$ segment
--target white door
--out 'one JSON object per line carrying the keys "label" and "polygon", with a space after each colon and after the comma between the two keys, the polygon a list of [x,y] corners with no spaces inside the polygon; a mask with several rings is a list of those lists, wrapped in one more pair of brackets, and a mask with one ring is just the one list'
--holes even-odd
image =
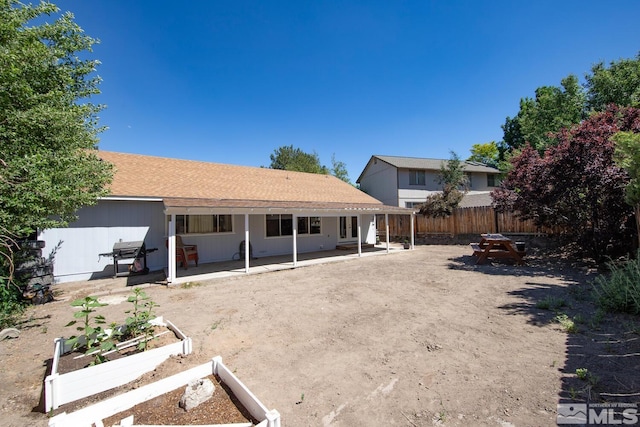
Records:
{"label": "white door", "polygon": [[358,233],[357,226],[358,223],[357,216],[340,216],[338,224],[339,229],[338,232],[338,241],[342,243],[347,242],[357,242]]}

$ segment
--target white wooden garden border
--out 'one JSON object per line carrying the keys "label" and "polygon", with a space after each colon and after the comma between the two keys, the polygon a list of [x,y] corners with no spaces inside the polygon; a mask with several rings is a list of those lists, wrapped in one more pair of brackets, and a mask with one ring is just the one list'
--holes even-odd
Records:
{"label": "white wooden garden border", "polygon": [[[227,385],[232,392],[253,417],[260,421],[256,427],[281,427],[280,415],[277,410],[268,410],[258,399],[223,363],[221,356],[215,356],[212,361],[166,378],[84,408],[72,413],[62,413],[50,419],[48,427],[98,427],[103,426],[103,420],[113,415],[131,408],[136,405],[186,385],[192,380],[206,377],[213,374],[218,376],[223,383]],[[245,423],[224,425],[238,427],[248,425]],[[209,427],[222,427],[223,425],[212,425]]]}
{"label": "white wooden garden border", "polygon": [[153,370],[172,355],[182,354],[186,355],[192,353],[192,340],[184,335],[174,324],[160,316],[150,321],[152,324],[165,326],[172,331],[181,341],[89,367],[62,374],[58,373],[58,365],[61,356],[71,350],[65,343],[65,338],[57,338],[54,342],[54,351],[51,372],[44,380],[45,402],[45,412],[56,409],[61,405],[93,395],[122,385],[132,381],[141,375]]}

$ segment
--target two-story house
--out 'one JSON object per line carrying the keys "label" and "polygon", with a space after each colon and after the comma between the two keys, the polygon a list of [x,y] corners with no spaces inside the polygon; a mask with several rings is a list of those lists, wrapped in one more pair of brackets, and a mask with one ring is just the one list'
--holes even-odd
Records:
{"label": "two-story house", "polygon": [[[421,205],[430,194],[441,191],[443,187],[438,182],[438,177],[442,164],[446,164],[447,160],[437,159],[374,155],[373,155],[356,181],[363,191],[387,205],[411,208]],[[469,191],[463,200],[460,206],[476,206],[489,205],[491,201],[489,194],[499,183],[499,170],[479,163],[467,161],[463,163],[465,172],[468,178]]]}

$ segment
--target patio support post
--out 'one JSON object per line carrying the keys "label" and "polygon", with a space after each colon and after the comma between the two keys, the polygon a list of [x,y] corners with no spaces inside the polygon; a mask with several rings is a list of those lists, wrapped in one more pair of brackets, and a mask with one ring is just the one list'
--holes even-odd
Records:
{"label": "patio support post", "polygon": [[358,249],[358,256],[361,257],[362,255],[362,250],[361,231],[361,214],[357,214],[357,229]]}
{"label": "patio support post", "polygon": [[247,274],[249,273],[250,263],[250,257],[249,224],[249,214],[245,213],[245,248],[245,273]]}
{"label": "patio support post", "polygon": [[292,235],[293,239],[293,268],[297,267],[297,238],[298,230],[297,226],[298,224],[297,215],[293,215],[292,217],[293,223],[293,231]]}
{"label": "patio support post", "polygon": [[410,243],[411,245],[411,249],[414,249],[414,245],[415,241],[414,236],[414,226],[415,216],[414,212],[412,212],[410,218],[410,229],[411,239]]}
{"label": "patio support post", "polygon": [[176,247],[175,230],[176,214],[170,214],[170,217],[168,229],[168,273],[167,282],[170,283],[174,282],[176,278]]}
{"label": "patio support post", "polygon": [[390,252],[390,248],[389,229],[389,214],[387,213],[385,213],[385,222],[386,246],[386,253],[388,253]]}

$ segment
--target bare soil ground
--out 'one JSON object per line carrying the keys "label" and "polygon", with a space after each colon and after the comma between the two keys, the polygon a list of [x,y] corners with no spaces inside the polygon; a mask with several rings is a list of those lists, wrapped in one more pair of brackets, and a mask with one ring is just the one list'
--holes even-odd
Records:
{"label": "bare soil ground", "polygon": [[[205,362],[218,355],[269,408],[280,411],[284,426],[536,426],[555,425],[557,403],[592,401],[640,402],[640,318],[598,314],[589,298],[590,280],[596,275],[586,267],[542,256],[531,256],[523,267],[500,261],[476,267],[468,246],[419,246],[416,250],[264,274],[203,282],[187,288],[149,285],[145,290],[159,306],[156,310],[193,338],[194,355],[172,359],[175,366],[165,366],[158,375],[167,375]],[[73,318],[69,301],[82,296],[99,294],[110,305],[99,310],[109,321],[120,322],[126,317],[128,288],[123,285],[107,287],[100,281],[58,285],[56,302],[30,308],[18,339],[0,341],[0,418],[4,426],[47,426],[48,417],[42,411],[42,384],[52,355],[54,338],[74,332],[64,326]],[[578,330],[571,334],[555,318],[565,313]],[[576,377],[576,368],[587,368],[590,375],[585,381]],[[555,308],[546,310],[544,302],[552,302]]]}

